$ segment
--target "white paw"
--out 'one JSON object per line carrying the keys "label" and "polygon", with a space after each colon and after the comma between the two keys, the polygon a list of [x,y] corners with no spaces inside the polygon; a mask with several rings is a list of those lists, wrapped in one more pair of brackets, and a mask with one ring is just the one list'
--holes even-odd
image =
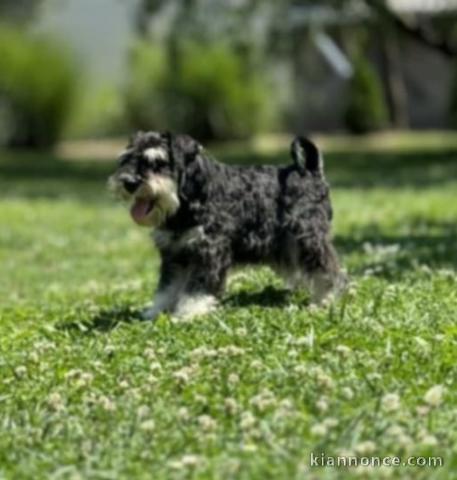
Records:
{"label": "white paw", "polygon": [[185,296],[179,300],[173,316],[179,321],[185,320],[189,320],[197,316],[205,315],[214,311],[217,307],[217,299],[211,295],[199,294],[201,295],[193,295]]}

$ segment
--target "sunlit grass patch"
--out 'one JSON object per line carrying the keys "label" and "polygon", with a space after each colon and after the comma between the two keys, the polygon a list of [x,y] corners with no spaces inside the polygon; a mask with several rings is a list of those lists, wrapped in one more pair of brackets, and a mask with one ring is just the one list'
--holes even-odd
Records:
{"label": "sunlit grass patch", "polygon": [[[164,315],[155,324],[139,320],[138,309],[150,300],[157,278],[158,258],[149,241],[148,233],[132,225],[123,208],[112,203],[103,186],[110,165],[70,164],[53,159],[11,157],[0,162],[0,299],[0,478],[258,478],[452,478],[455,467],[457,329],[454,322],[457,305],[457,219],[455,165],[452,153],[427,157],[411,152],[406,156],[330,155],[327,161],[328,176],[333,185],[336,244],[352,281],[346,294],[329,308],[309,307],[306,292],[290,293],[268,268],[235,270],[218,312],[189,322],[176,322]],[[310,453],[327,455],[442,456],[443,468],[313,469],[310,465]]]}

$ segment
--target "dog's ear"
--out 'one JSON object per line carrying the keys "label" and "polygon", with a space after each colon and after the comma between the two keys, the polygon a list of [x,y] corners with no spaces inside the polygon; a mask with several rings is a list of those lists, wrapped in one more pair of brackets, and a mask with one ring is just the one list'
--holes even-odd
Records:
{"label": "dog's ear", "polygon": [[195,159],[198,154],[202,151],[202,146],[194,139],[190,135],[180,134],[181,135],[171,136],[171,146],[175,151],[173,151],[173,156],[176,150],[178,151],[176,153],[182,155],[184,160],[186,164]]}
{"label": "dog's ear", "polygon": [[187,164],[196,159],[198,154],[204,149],[198,142],[188,135],[181,134],[179,135],[175,135],[167,132],[162,135],[162,137],[167,144],[170,156],[172,162],[175,166],[185,168]]}
{"label": "dog's ear", "polygon": [[314,174],[323,174],[323,162],[319,151],[315,144],[305,137],[299,136],[294,139],[291,145],[291,156],[299,172],[303,175],[308,171]]}

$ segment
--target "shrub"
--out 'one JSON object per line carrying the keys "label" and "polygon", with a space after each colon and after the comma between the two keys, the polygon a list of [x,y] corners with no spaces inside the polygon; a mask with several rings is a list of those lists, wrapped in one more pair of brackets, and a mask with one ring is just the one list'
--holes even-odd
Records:
{"label": "shrub", "polygon": [[0,108],[5,125],[1,127],[4,131],[3,140],[8,146],[33,147],[44,148],[52,146],[59,138],[64,128],[72,107],[76,89],[75,69],[68,54],[49,39],[33,36],[5,27],[0,27]]}
{"label": "shrub", "polygon": [[134,48],[126,98],[127,112],[133,127],[147,129],[168,129],[185,131],[201,138],[218,138],[222,139],[247,137],[271,125],[274,117],[274,107],[270,100],[269,87],[265,79],[248,68],[243,58],[225,45],[205,45],[193,43],[182,46],[174,60],[165,51],[148,43],[140,43]]}
{"label": "shrub", "polygon": [[382,128],[387,125],[388,117],[388,113],[385,102],[382,86],[376,72],[372,67],[369,62],[361,57],[358,57],[354,63],[354,73],[349,85],[348,102],[345,114],[345,122],[350,131],[354,133],[364,133]]}
{"label": "shrub", "polygon": [[116,85],[104,83],[102,86],[96,87],[88,83],[83,83],[84,90],[78,97],[78,102],[74,109],[72,109],[72,114],[65,132],[65,136],[71,138],[102,138],[123,135],[127,127],[124,116],[124,109],[123,101],[120,90]]}

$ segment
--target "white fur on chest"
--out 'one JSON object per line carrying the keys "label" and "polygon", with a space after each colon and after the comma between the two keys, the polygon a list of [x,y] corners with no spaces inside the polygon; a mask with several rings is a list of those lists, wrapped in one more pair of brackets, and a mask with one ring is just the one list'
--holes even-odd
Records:
{"label": "white fur on chest", "polygon": [[197,226],[186,231],[179,235],[169,230],[158,229],[154,231],[152,236],[156,246],[160,249],[165,249],[173,251],[177,251],[184,248],[189,247],[205,238],[205,233],[202,226]]}

